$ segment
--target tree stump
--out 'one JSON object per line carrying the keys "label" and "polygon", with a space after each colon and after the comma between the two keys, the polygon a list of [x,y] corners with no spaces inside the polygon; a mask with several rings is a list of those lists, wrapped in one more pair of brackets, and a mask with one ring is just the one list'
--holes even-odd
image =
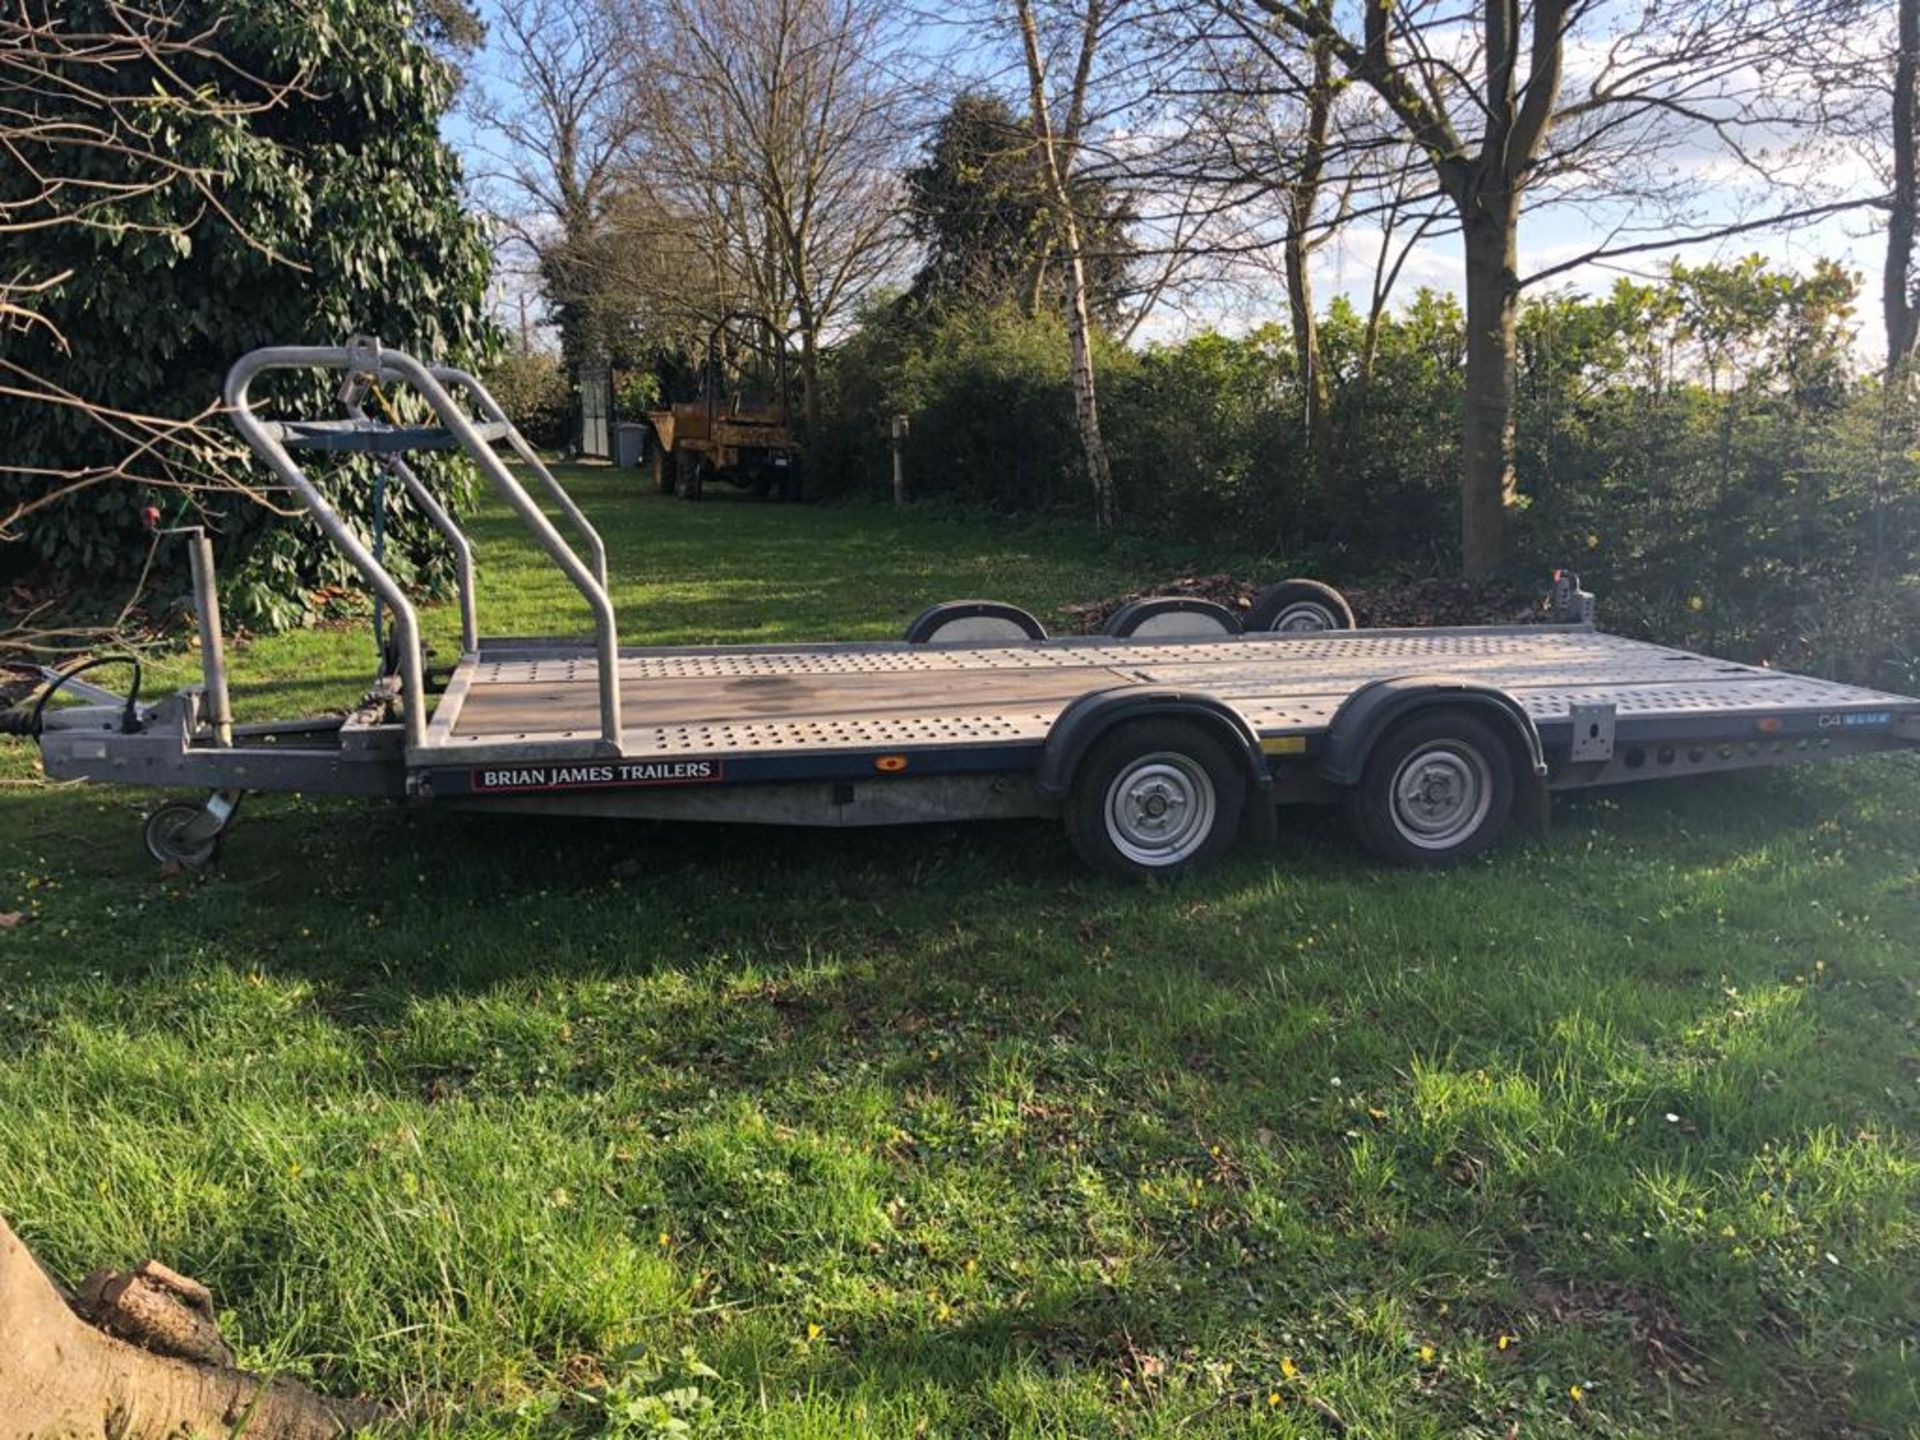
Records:
{"label": "tree stump", "polygon": [[96,1271],[71,1298],[50,1279],[4,1221],[0,1220],[0,1434],[0,1440],[173,1440],[182,1435],[247,1436],[249,1440],[335,1440],[351,1432],[381,1428],[399,1418],[390,1408],[364,1401],[328,1399],[295,1384],[253,1376],[234,1368],[232,1352],[219,1335],[211,1296],[203,1286],[151,1260],[130,1272]]}

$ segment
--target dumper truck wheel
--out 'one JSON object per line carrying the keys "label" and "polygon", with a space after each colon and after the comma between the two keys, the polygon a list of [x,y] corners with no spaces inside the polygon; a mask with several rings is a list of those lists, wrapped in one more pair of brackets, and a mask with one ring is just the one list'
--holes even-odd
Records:
{"label": "dumper truck wheel", "polygon": [[691,501],[699,501],[702,497],[704,481],[704,466],[700,455],[690,451],[682,451],[675,454],[675,467],[676,477],[675,492],[680,498]]}
{"label": "dumper truck wheel", "polygon": [[1222,854],[1237,837],[1247,787],[1245,775],[1216,737],[1200,726],[1178,719],[1146,719],[1119,725],[1097,742],[1077,769],[1064,812],[1069,836],[1078,854],[1091,868],[1116,877],[1135,881],[1184,874]]}
{"label": "dumper truck wheel", "polygon": [[1499,838],[1509,817],[1515,790],[1515,762],[1503,738],[1477,717],[1459,710],[1433,710],[1415,714],[1391,728],[1370,753],[1358,784],[1347,793],[1347,816],[1360,841],[1377,856],[1391,862],[1416,867],[1435,867],[1455,863],[1484,851]]}
{"label": "dumper truck wheel", "polygon": [[1351,607],[1338,590],[1319,581],[1295,578],[1283,581],[1260,591],[1243,621],[1248,632],[1282,631],[1292,633],[1355,629],[1356,623]]}

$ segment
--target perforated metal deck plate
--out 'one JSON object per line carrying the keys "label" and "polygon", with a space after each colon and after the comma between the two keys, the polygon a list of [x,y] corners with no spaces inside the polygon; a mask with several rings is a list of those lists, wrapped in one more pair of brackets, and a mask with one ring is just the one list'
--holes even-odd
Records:
{"label": "perforated metal deck plate", "polygon": [[[1402,675],[1448,675],[1494,686],[1514,696],[1538,724],[1566,720],[1573,706],[1612,705],[1619,717],[1910,707],[1919,702],[1576,628],[1516,628],[1347,632],[1128,643],[1097,639],[979,647],[873,646],[631,651],[621,659],[626,755],[637,758],[980,745],[1041,741],[1065,705],[1082,692],[1132,684],[1168,685],[1217,696],[1236,706],[1263,736],[1324,730],[1343,701],[1367,681]],[[429,748],[452,754],[590,741],[598,734],[597,664],[589,652],[577,650],[543,657],[467,660],[434,725]]]}

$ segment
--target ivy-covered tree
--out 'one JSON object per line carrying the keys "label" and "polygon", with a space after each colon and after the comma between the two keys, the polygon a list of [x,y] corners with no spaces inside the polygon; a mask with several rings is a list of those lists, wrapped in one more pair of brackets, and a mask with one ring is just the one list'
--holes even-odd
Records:
{"label": "ivy-covered tree", "polygon": [[[23,0],[9,8],[9,63],[0,66],[0,117],[12,162],[0,168],[0,221],[15,295],[30,295],[33,320],[0,331],[0,537],[27,543],[0,547],[0,566],[22,567],[33,556],[67,586],[122,586],[148,559],[138,515],[152,504],[168,519],[194,515],[214,531],[240,618],[257,623],[297,619],[314,584],[339,575],[338,562],[305,521],[247,497],[246,486],[265,483],[208,418],[226,369],[242,352],[267,343],[336,343],[358,331],[462,365],[482,361],[491,336],[481,308],[489,262],[484,230],[460,205],[460,167],[437,131],[455,86],[410,0],[175,0],[136,11],[108,0]],[[389,551],[402,571],[427,581],[439,559],[418,519],[395,505]],[[341,508],[366,519],[371,486],[341,485]],[[302,398],[324,408],[327,396],[316,383]]]}

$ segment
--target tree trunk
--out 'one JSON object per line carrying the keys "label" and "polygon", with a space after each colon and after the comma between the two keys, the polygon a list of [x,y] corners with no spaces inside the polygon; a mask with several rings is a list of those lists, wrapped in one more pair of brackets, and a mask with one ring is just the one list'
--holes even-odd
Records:
{"label": "tree trunk", "polygon": [[1323,366],[1309,272],[1310,255],[1303,227],[1290,225],[1284,241],[1283,254],[1296,364],[1302,390],[1305,426],[1309,452],[1310,484],[1315,496],[1324,500],[1334,495],[1334,439],[1331,384]]}
{"label": "tree trunk", "polygon": [[801,355],[804,433],[801,438],[804,446],[810,448],[819,444],[823,411],[819,374],[818,340],[812,326],[808,324],[801,329]]}
{"label": "tree trunk", "polygon": [[332,1440],[354,1429],[376,1426],[394,1418],[382,1408],[364,1403],[326,1400],[287,1382],[265,1381],[230,1368],[157,1354],[94,1329],[81,1320],[4,1221],[0,1219],[0,1400],[0,1440],[177,1440],[184,1435],[237,1436],[243,1429],[249,1440]]}
{"label": "tree trunk", "polygon": [[1892,94],[1892,139],[1894,179],[1889,218],[1883,292],[1883,309],[1888,346],[1886,381],[1891,390],[1913,358],[1920,338],[1920,306],[1916,306],[1916,278],[1913,268],[1917,222],[1916,137],[1920,93],[1920,0],[1898,0],[1898,44]]}
{"label": "tree trunk", "polygon": [[[1047,106],[1045,72],[1031,0],[1015,0],[1028,74],[1030,118],[1048,186],[1056,232],[1064,248],[1064,275],[1070,347],[1070,374],[1077,427],[1093,496],[1096,527],[1102,534],[1113,529],[1115,510],[1110,464],[1100,428],[1082,242],[1069,184],[1071,158],[1063,159]],[[1088,5],[1077,88],[1084,86],[1101,13],[1097,5]],[[1076,123],[1070,118],[1065,132],[1069,146],[1076,137]],[[1078,97],[1071,109],[1079,111]]]}
{"label": "tree trunk", "polygon": [[1062,225],[1067,251],[1068,322],[1071,353],[1071,377],[1076,422],[1093,497],[1096,528],[1104,534],[1114,528],[1115,510],[1110,464],[1100,426],[1092,348],[1092,338],[1079,229],[1070,209],[1062,206]]}
{"label": "tree trunk", "polygon": [[[1313,246],[1309,239],[1327,161],[1333,111],[1337,93],[1331,47],[1320,40],[1311,44],[1313,66],[1297,173],[1289,186],[1283,258],[1308,445],[1311,487],[1318,500],[1330,499],[1334,489],[1334,446],[1331,385],[1322,363],[1309,267]],[[1322,20],[1330,16],[1330,0],[1307,0]]]}
{"label": "tree trunk", "polygon": [[1516,495],[1514,402],[1517,301],[1516,248],[1517,218],[1513,204],[1488,201],[1484,196],[1463,215],[1466,279],[1466,363],[1461,483],[1461,555],[1463,572],[1470,578],[1481,578],[1497,570],[1507,557],[1510,518]]}

